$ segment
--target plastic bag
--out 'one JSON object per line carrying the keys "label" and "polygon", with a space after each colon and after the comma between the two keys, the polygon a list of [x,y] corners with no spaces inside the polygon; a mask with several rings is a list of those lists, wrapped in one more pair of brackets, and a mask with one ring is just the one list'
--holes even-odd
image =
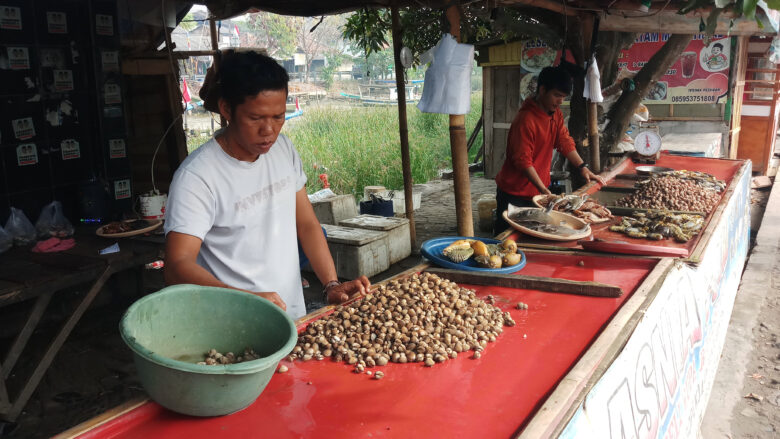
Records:
{"label": "plastic bag", "polygon": [[5,225],[5,231],[12,237],[14,245],[21,246],[34,244],[36,240],[36,232],[35,228],[23,212],[19,209],[11,207],[11,213]]}
{"label": "plastic bag", "polygon": [[467,114],[470,109],[470,80],[474,54],[474,45],[458,43],[450,34],[445,34],[433,50],[433,62],[426,72],[424,85],[423,94],[417,106],[422,112],[448,114]]}
{"label": "plastic bag", "polygon": [[37,234],[38,239],[48,239],[52,237],[61,238],[66,238],[74,234],[74,227],[62,212],[62,204],[58,201],[53,201],[42,209],[41,213],[35,225],[35,229]]}
{"label": "plastic bag", "polygon": [[0,254],[6,251],[12,247],[13,243],[13,238],[0,226]]}
{"label": "plastic bag", "polygon": [[776,35],[772,41],[769,50],[769,58],[768,56],[769,61],[775,64],[780,64],[780,39]]}
{"label": "plastic bag", "polygon": [[643,104],[639,104],[639,105],[632,116],[632,120],[635,122],[645,122],[649,120],[650,116],[648,107]]}

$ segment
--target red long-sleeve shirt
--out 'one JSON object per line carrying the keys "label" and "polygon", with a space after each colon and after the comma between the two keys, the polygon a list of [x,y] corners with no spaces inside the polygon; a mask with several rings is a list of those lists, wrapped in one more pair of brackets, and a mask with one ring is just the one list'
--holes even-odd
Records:
{"label": "red long-sleeve shirt", "polygon": [[564,123],[562,112],[557,108],[552,117],[539,107],[533,98],[527,98],[524,102],[511,124],[508,136],[505,161],[496,178],[497,187],[507,193],[529,199],[540,193],[522,171],[533,165],[545,187],[550,185],[550,170],[553,147],[565,156],[575,149],[575,144]]}

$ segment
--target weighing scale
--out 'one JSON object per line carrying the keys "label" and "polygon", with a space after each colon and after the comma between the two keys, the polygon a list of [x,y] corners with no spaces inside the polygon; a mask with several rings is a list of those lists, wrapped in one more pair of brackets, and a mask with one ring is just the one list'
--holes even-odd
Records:
{"label": "weighing scale", "polygon": [[634,145],[636,152],[632,157],[633,162],[638,163],[655,164],[659,157],[662,144],[661,138],[655,131],[641,131],[636,137],[634,141]]}

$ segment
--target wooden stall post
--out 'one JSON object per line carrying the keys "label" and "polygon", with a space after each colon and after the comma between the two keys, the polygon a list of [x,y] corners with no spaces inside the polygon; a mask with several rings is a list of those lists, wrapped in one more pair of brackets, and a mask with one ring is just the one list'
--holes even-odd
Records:
{"label": "wooden stall post", "polygon": [[[588,139],[590,151],[589,162],[591,170],[595,173],[601,172],[600,157],[600,152],[598,124],[598,104],[589,100],[587,106],[588,112]],[[590,51],[586,54],[590,63],[590,58],[594,53],[593,42],[597,40],[598,26],[598,20],[593,13],[586,13],[581,16],[582,28],[582,33],[584,37],[584,42],[583,46]]]}
{"label": "wooden stall post", "polygon": [[[457,226],[458,234],[462,236],[474,236],[472,216],[468,160],[468,153],[466,144],[465,115],[449,115],[450,136],[456,208]],[[450,24],[450,33],[459,43],[460,39],[460,15],[457,4],[447,8],[446,16]]]}
{"label": "wooden stall post", "polygon": [[[218,37],[216,25],[216,21],[213,14],[210,13],[209,18],[209,24],[211,44],[212,49],[216,52],[213,57],[213,63],[214,73],[216,74],[218,73],[221,60],[221,55],[218,50]],[[223,128],[226,126],[226,121],[224,117],[220,114],[220,127]]]}
{"label": "wooden stall post", "polygon": [[402,46],[402,35],[398,10],[397,3],[394,3],[391,8],[392,22],[392,33],[394,53],[396,83],[398,98],[399,128],[399,133],[401,148],[402,169],[404,184],[405,206],[405,215],[409,221],[409,236],[412,248],[415,248],[416,234],[413,207],[413,182],[411,172],[406,105],[405,84],[405,78],[404,69],[400,59],[400,53]]}

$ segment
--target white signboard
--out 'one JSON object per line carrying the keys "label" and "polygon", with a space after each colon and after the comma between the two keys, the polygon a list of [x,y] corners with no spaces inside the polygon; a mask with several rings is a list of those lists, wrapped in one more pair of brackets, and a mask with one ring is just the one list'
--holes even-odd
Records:
{"label": "white signboard", "polygon": [[114,189],[115,199],[117,200],[130,198],[131,196],[130,180],[126,179],[124,180],[119,180],[114,182]]}
{"label": "white signboard", "polygon": [[110,15],[96,14],[95,23],[96,27],[95,31],[97,35],[108,36],[114,36],[114,30],[113,17]]}
{"label": "white signboard", "polygon": [[80,147],[79,142],[74,139],[64,139],[60,144],[62,159],[65,160],[77,159],[81,157],[80,152]]}
{"label": "white signboard", "polygon": [[64,12],[51,11],[47,11],[46,15],[47,17],[47,28],[49,33],[54,34],[67,34],[67,16]]}
{"label": "white signboard", "polygon": [[122,158],[126,157],[126,148],[124,139],[109,139],[109,155],[111,159]]}
{"label": "white signboard", "polygon": [[35,144],[21,144],[16,147],[17,160],[18,166],[34,165],[38,163],[37,149]]}
{"label": "white signboard", "polygon": [[24,140],[32,138],[36,135],[34,126],[32,118],[24,118],[12,120],[12,124],[14,132],[16,139],[20,140]]}
{"label": "white signboard", "polygon": [[0,5],[0,29],[13,30],[22,30],[21,10],[20,8]]}
{"label": "white signboard", "polygon": [[27,47],[8,47],[7,51],[10,69],[13,70],[25,70],[30,69],[30,65],[29,52]]}
{"label": "white signboard", "polygon": [[54,82],[54,89],[59,92],[70,91],[74,89],[73,74],[72,70],[53,70]]}
{"label": "white signboard", "polygon": [[749,236],[749,193],[751,172],[749,167],[739,180],[738,185],[711,237],[700,263],[695,267],[680,262],[666,276],[656,297],[650,305],[622,351],[589,393],[560,437],[565,438],[643,439],[698,438],[698,432],[710,395],[747,252]]}

